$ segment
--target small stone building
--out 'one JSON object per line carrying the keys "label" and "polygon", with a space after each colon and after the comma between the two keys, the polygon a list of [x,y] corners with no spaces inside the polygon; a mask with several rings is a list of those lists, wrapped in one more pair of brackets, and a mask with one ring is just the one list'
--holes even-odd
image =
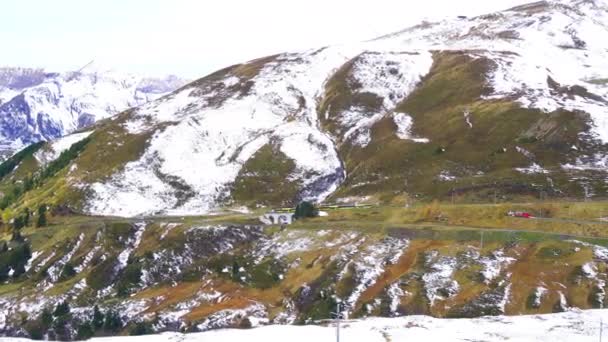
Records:
{"label": "small stone building", "polygon": [[272,212],[268,212],[260,217],[260,221],[264,223],[269,225],[276,224],[291,224],[294,220],[294,213]]}

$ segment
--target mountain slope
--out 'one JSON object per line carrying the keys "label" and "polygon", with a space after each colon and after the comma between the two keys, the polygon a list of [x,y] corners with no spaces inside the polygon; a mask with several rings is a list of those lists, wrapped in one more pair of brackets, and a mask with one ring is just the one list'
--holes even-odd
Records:
{"label": "mountain slope", "polygon": [[43,140],[51,140],[88,126],[101,119],[109,117],[128,108],[137,106],[168,93],[182,85],[183,81],[173,76],[162,79],[153,79],[107,71],[99,71],[90,66],[76,72],[56,73],[48,73],[38,69],[4,68],[0,70],[0,148],[7,154],[26,145]]}
{"label": "mountain slope", "polygon": [[[608,6],[605,1],[540,2],[476,18],[456,18],[417,26],[361,44],[328,47],[301,53],[285,53],[229,67],[189,84],[174,93],[125,112],[111,120],[97,124],[84,151],[71,163],[61,194],[45,200],[57,203],[66,203],[87,213],[129,216],[153,213],[187,214],[207,212],[219,207],[234,205],[290,205],[302,199],[318,201],[360,199],[401,202],[412,198],[429,199],[457,195],[471,201],[485,201],[495,197],[508,200],[539,196],[604,197],[607,191],[608,113],[608,85],[604,74],[608,67]],[[59,184],[51,179],[37,194]]]}
{"label": "mountain slope", "polygon": [[[345,210],[330,211],[328,221],[318,219],[283,228],[253,224],[253,216],[230,215],[222,217],[128,219],[61,216],[62,208],[55,208],[50,224],[45,227],[28,226],[21,231],[24,240],[9,240],[8,233],[0,238],[0,335],[75,340],[81,326],[92,322],[95,305],[105,315],[119,317],[116,326],[96,327],[97,336],[170,331],[193,332],[232,327],[248,327],[258,324],[307,324],[330,318],[338,298],[343,302],[342,310],[350,318],[426,315],[437,317],[465,318],[492,315],[516,315],[561,312],[573,307],[583,309],[604,308],[608,302],[606,295],[608,250],[605,238],[576,238],[568,235],[525,231],[486,230],[452,226],[434,227],[432,223],[406,226],[395,224],[386,229],[358,225],[337,219]],[[70,303],[68,312],[47,316],[64,302]],[[587,227],[606,237],[605,223]],[[513,226],[528,223],[514,218],[507,218]],[[411,215],[410,210],[393,209],[402,215]]]}

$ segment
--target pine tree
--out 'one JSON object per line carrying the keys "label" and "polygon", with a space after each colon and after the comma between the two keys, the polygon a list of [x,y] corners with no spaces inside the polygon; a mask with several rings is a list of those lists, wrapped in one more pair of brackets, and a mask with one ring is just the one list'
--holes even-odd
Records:
{"label": "pine tree", "polygon": [[295,211],[294,218],[296,219],[310,217],[314,217],[318,216],[318,211],[311,202],[303,201],[305,202],[301,202],[296,206]]}
{"label": "pine tree", "polygon": [[64,266],[60,276],[60,280],[66,280],[76,275],[76,272],[73,266],[69,262],[64,265]]}
{"label": "pine tree", "polygon": [[77,339],[80,340],[86,340],[94,336],[94,331],[92,326],[90,322],[84,322],[78,326],[77,333]]}
{"label": "pine tree", "polygon": [[95,305],[93,314],[92,323],[94,329],[97,330],[102,328],[104,324],[104,314],[100,311],[98,306],[96,305]]}
{"label": "pine tree", "polygon": [[67,315],[71,312],[70,311],[69,305],[67,301],[63,301],[63,302],[57,304],[57,305],[54,312],[53,311],[53,316],[58,317],[62,317]]}
{"label": "pine tree", "polygon": [[13,229],[12,235],[11,237],[11,241],[21,242],[24,241],[24,240],[19,229]]}
{"label": "pine tree", "polygon": [[47,329],[52,325],[53,321],[53,317],[51,312],[49,308],[44,308],[40,316],[40,320],[44,328]]}
{"label": "pine tree", "polygon": [[31,213],[29,209],[30,208],[26,208],[23,217],[23,222],[25,227],[29,226]]}
{"label": "pine tree", "polygon": [[37,227],[43,227],[47,225],[46,212],[46,207],[45,205],[41,205],[38,209],[38,214]]}
{"label": "pine tree", "polygon": [[15,218],[14,217],[13,224],[13,230],[18,230],[24,227],[24,220],[23,216],[19,216]]}
{"label": "pine tree", "polygon": [[111,310],[106,313],[104,324],[104,330],[107,332],[118,332],[122,327],[122,322],[119,315],[114,311]]}
{"label": "pine tree", "polygon": [[238,277],[240,267],[237,261],[235,260],[233,261],[232,270],[233,276],[236,280]]}

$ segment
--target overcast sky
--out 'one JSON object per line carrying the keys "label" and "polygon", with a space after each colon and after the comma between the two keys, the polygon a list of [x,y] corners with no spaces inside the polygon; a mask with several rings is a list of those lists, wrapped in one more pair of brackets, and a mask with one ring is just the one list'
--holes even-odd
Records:
{"label": "overcast sky", "polygon": [[75,70],[93,60],[105,67],[153,75],[174,74],[191,78],[199,77],[224,66],[279,52],[294,51],[331,44],[365,40],[402,29],[424,20],[434,20],[457,15],[476,15],[505,9],[531,0],[334,0],[86,0],[15,0],[3,2],[0,14],[0,65],[11,66],[43,67],[52,71]]}

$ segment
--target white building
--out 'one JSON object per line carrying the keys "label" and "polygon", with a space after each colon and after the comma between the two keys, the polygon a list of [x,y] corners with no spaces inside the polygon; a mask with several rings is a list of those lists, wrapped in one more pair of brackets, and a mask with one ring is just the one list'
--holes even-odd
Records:
{"label": "white building", "polygon": [[294,220],[294,213],[284,213],[274,212],[270,212],[260,216],[260,221],[266,224],[270,225],[275,224],[291,224]]}

